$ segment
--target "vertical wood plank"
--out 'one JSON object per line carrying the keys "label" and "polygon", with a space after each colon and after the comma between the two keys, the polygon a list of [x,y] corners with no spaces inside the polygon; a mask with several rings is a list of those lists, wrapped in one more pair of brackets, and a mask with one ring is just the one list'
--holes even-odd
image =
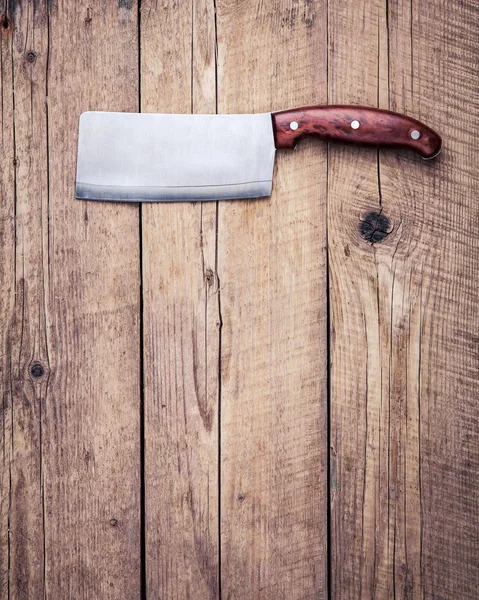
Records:
{"label": "vertical wood plank", "polygon": [[14,166],[15,151],[13,134],[12,35],[12,25],[6,13],[6,4],[3,0],[0,4],[0,90],[1,98],[0,123],[1,127],[0,162],[0,230],[1,257],[0,266],[0,388],[2,424],[0,482],[0,597],[9,599],[11,556],[10,558],[11,540],[10,527],[12,492],[11,488],[12,476],[13,429],[11,360],[10,351],[10,330],[9,325],[15,313],[15,223]]}
{"label": "vertical wood plank", "polygon": [[[396,590],[411,590],[412,595],[430,599],[476,598],[479,587],[479,502],[477,492],[479,477],[479,422],[477,411],[479,384],[479,363],[477,353],[477,309],[479,298],[476,276],[479,264],[479,243],[477,201],[479,190],[478,134],[479,91],[478,60],[477,25],[479,14],[477,3],[466,2],[456,6],[395,2],[389,3],[391,31],[390,74],[391,105],[394,110],[415,111],[424,121],[436,125],[446,141],[443,155],[427,169],[418,161],[400,160],[399,167],[409,178],[398,178],[396,163],[388,157],[381,164],[384,195],[389,204],[398,204],[402,221],[394,267],[405,280],[405,304],[411,304],[409,332],[404,332],[405,357],[410,363],[406,370],[398,360],[396,370],[404,371],[403,427],[398,445],[397,462],[393,466],[399,480],[403,480],[393,500],[396,505],[394,558],[393,570]],[[395,285],[395,295],[402,289]]]}
{"label": "vertical wood plank", "polygon": [[477,110],[477,76],[460,77],[474,54],[474,38],[469,29],[476,11],[467,3],[452,14],[450,8],[404,2],[343,4],[330,1],[330,101],[362,102],[406,112],[437,128],[446,141],[445,153],[431,164],[410,155],[392,151],[370,152],[331,148],[329,182],[329,246],[331,273],[332,369],[331,373],[332,431],[332,597],[467,599],[477,596],[478,577],[477,558],[479,546],[476,493],[478,460],[477,427],[473,398],[477,395],[477,361],[471,352],[478,292],[471,282],[477,259],[478,236],[470,225],[474,220],[473,196],[477,195],[477,161],[471,152],[477,138],[477,124],[470,123],[470,115]]}
{"label": "vertical wood plank", "polygon": [[[213,202],[142,205],[144,320],[145,420],[146,569],[148,598],[219,599],[218,566],[218,365],[219,341],[218,280],[216,270],[216,206]],[[214,113],[216,105],[216,85],[214,1],[200,0],[186,6],[177,2],[143,2],[141,14],[141,108],[143,112]]]}
{"label": "vertical wood plank", "polygon": [[50,597],[119,598],[138,597],[140,592],[140,563],[139,364],[139,260],[138,207],[75,201],[74,192],[78,114],[84,110],[138,110],[137,2],[107,3],[101,6],[83,2],[51,4],[48,97],[49,114],[50,250],[51,344],[54,364],[51,375],[52,403],[46,407],[51,422],[48,430],[49,468],[56,474],[51,490],[51,510],[47,509],[47,549],[51,554],[46,563]]}
{"label": "vertical wood plank", "polygon": [[15,5],[10,15],[12,75],[11,90],[13,110],[10,126],[13,130],[15,174],[14,184],[15,276],[15,296],[14,313],[10,316],[8,347],[12,411],[11,493],[9,517],[10,557],[9,598],[43,597],[46,585],[44,544],[45,508],[44,466],[43,462],[44,404],[47,395],[46,384],[48,376],[48,339],[46,317],[44,243],[48,188],[47,131],[45,92],[45,76],[48,45],[47,12],[45,5],[40,5],[35,12],[32,6]]}
{"label": "vertical wood plank", "polygon": [[[326,149],[319,144],[302,143],[295,153],[278,153],[271,199],[225,202],[219,205],[218,263],[222,316],[221,357],[221,555],[222,597],[230,599],[327,598],[327,526],[326,453],[327,449],[325,208],[326,198]],[[326,101],[325,2],[268,2],[238,3],[222,0],[217,3],[218,39],[218,112],[261,112]]]}
{"label": "vertical wood plank", "polygon": [[[7,165],[2,187],[2,221],[14,234],[2,274],[7,284],[14,279],[16,293],[2,317],[8,325],[5,353],[7,386],[3,404],[12,425],[4,448],[9,448],[8,540],[2,551],[9,553],[8,598],[109,598],[138,597],[140,592],[139,545],[139,297],[138,208],[75,201],[74,190],[78,117],[84,109],[136,109],[137,103],[136,10],[117,4],[93,9],[89,3],[8,2],[11,29],[2,31],[3,150]],[[14,182],[8,171],[15,157]]]}
{"label": "vertical wood plank", "polygon": [[[331,397],[330,470],[331,492],[331,598],[388,598],[392,592],[389,564],[388,510],[389,408],[388,380],[380,368],[387,365],[388,347],[388,306],[379,305],[378,279],[383,270],[376,245],[372,245],[361,237],[360,230],[368,234],[366,219],[383,212],[378,166],[378,153],[374,149],[339,147],[331,145],[329,150],[328,191],[328,246],[330,275]],[[377,106],[387,90],[387,81],[379,77],[384,75],[381,52],[386,24],[384,1],[346,3],[330,0],[328,4],[329,44],[329,103],[334,104],[357,104]],[[388,240],[380,243],[382,248]]]}

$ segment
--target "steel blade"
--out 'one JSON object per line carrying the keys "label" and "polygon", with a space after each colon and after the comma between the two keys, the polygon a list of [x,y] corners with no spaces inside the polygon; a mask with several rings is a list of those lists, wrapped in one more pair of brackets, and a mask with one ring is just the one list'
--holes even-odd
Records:
{"label": "steel blade", "polygon": [[80,117],[76,185],[76,197],[80,199],[120,201],[196,201],[258,197],[271,195],[275,148],[271,116],[269,113],[252,115],[188,115],[98,112],[85,112]]}

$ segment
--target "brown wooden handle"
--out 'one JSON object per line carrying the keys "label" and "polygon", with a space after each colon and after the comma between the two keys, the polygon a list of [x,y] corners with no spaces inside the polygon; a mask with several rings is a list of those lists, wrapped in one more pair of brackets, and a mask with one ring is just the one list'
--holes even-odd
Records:
{"label": "brown wooden handle", "polygon": [[276,149],[294,148],[298,141],[304,137],[312,135],[326,141],[336,141],[371,146],[390,146],[411,149],[417,152],[425,159],[433,158],[441,151],[442,143],[441,137],[434,131],[419,121],[408,116],[385,110],[358,106],[325,106],[304,107],[272,113]]}

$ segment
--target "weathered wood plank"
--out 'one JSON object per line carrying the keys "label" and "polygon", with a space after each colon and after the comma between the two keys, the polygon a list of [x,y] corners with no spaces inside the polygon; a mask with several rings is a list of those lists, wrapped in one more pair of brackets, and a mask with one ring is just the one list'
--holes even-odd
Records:
{"label": "weathered wood plank", "polygon": [[[390,76],[391,105],[394,110],[414,111],[426,122],[436,125],[445,137],[445,151],[436,163],[426,170],[420,161],[414,161],[408,179],[398,178],[396,163],[389,159],[381,163],[384,198],[397,205],[402,219],[394,267],[404,260],[403,274],[394,280],[405,280],[404,291],[410,290],[410,297],[402,303],[412,305],[408,311],[409,333],[397,337],[407,340],[406,355],[410,363],[406,370],[399,362],[395,370],[403,372],[405,397],[400,404],[404,425],[398,445],[397,462],[392,464],[398,478],[394,528],[397,532],[393,567],[396,591],[411,590],[412,597],[472,600],[477,597],[479,586],[479,422],[477,402],[479,395],[479,363],[477,354],[479,241],[477,199],[479,195],[479,121],[473,116],[479,114],[479,50],[477,34],[479,7],[475,2],[464,2],[454,6],[399,2],[389,3],[391,31]],[[395,295],[399,299],[401,287],[394,283]],[[409,173],[409,161],[405,161],[403,172]]]}
{"label": "weathered wood plank", "polygon": [[[219,335],[218,289],[216,269],[216,205],[209,203],[150,204],[142,206],[144,318],[146,547],[147,598],[219,599],[218,564],[218,381]],[[143,112],[214,113],[216,105],[214,4],[212,0],[201,0],[187,7],[174,1],[142,3],[141,36],[141,108]]]}
{"label": "weathered wood plank", "polygon": [[[326,453],[327,449],[325,220],[326,154],[324,144],[302,143],[297,151],[278,153],[272,199],[226,202],[219,205],[218,269],[220,282],[222,326],[221,352],[221,553],[222,597],[230,599],[264,599],[327,598]],[[326,2],[272,2],[234,3],[220,0],[217,4],[218,40],[218,112],[260,112],[326,101],[326,24],[322,16]]]}
{"label": "weathered wood plank", "polygon": [[[137,56],[131,41],[136,39],[136,11],[114,5],[94,9],[87,3],[9,3],[12,27],[2,32],[3,149],[6,165],[2,189],[2,222],[7,229],[7,258],[2,274],[8,287],[13,277],[17,295],[7,297],[2,320],[8,324],[5,353],[6,366],[4,404],[12,424],[8,436],[10,457],[2,465],[9,470],[10,492],[1,498],[8,501],[9,532],[2,553],[9,553],[8,598],[111,598],[138,597],[140,589],[139,446],[139,272],[137,208],[75,201],[74,190],[78,117],[84,109],[137,109]],[[15,181],[8,173],[15,156]]]}
{"label": "weathered wood plank", "polygon": [[138,110],[137,8],[135,2],[120,2],[94,6],[86,2],[52,4],[49,26],[50,44],[48,89],[49,119],[50,226],[49,235],[51,370],[51,400],[46,409],[51,419],[46,438],[52,477],[46,521],[48,594],[52,597],[118,598],[139,597],[140,576],[139,365],[139,258],[138,207],[82,202],[74,200],[74,179],[78,114],[84,110]]}
{"label": "weathered wood plank", "polygon": [[[382,212],[378,176],[377,150],[330,146],[328,166],[328,245],[330,274],[331,340],[331,461],[330,465],[331,539],[331,598],[388,597],[388,551],[387,524],[388,490],[384,477],[388,462],[387,450],[384,446],[384,437],[388,432],[388,395],[383,396],[381,369],[381,334],[387,330],[387,315],[381,314],[382,322],[378,319],[378,267],[375,247],[364,241],[359,232],[361,222],[368,214]],[[382,1],[346,3],[330,0],[328,18],[329,40],[329,103],[352,103],[376,106],[387,80],[379,79],[382,66],[378,59],[382,30],[386,25]]]}
{"label": "weathered wood plank", "polygon": [[330,1],[330,102],[362,102],[408,113],[437,128],[447,142],[445,152],[437,162],[425,163],[409,154],[386,151],[380,153],[330,148],[328,228],[331,282],[332,362],[331,378],[332,598],[469,598],[477,596],[479,539],[477,525],[479,508],[476,497],[478,459],[477,438],[478,423],[473,404],[478,390],[477,358],[473,350],[478,293],[471,281],[478,262],[478,237],[471,228],[476,213],[473,200],[478,181],[477,170],[468,158],[478,130],[467,115],[477,112],[477,75],[460,75],[475,51],[470,27],[474,21],[474,8],[466,3],[452,13],[445,7],[402,2],[343,3]]}
{"label": "weathered wood plank", "polygon": [[1,129],[0,160],[0,241],[1,249],[0,272],[0,388],[2,424],[0,482],[0,597],[9,599],[11,556],[10,520],[11,516],[12,494],[11,490],[13,469],[12,454],[13,450],[12,367],[10,324],[15,314],[15,255],[15,209],[14,160],[15,154],[13,130],[12,39],[12,26],[6,14],[6,2],[0,2],[0,43],[0,92],[1,96],[0,125]]}
{"label": "weathered wood plank", "polygon": [[13,117],[7,126],[13,129],[15,173],[13,190],[14,205],[7,203],[8,210],[14,208],[15,247],[14,252],[15,301],[13,313],[8,320],[7,356],[9,361],[12,419],[11,489],[9,516],[9,555],[10,559],[9,598],[43,597],[45,588],[44,553],[45,502],[43,440],[45,424],[44,411],[48,373],[48,339],[46,319],[45,272],[47,265],[43,255],[46,233],[43,225],[47,220],[48,183],[46,103],[45,98],[45,77],[48,43],[46,6],[40,5],[36,11],[29,5],[22,7],[17,5],[9,16],[11,23],[8,32],[11,42],[12,77],[11,88],[6,87],[5,94],[12,97]]}

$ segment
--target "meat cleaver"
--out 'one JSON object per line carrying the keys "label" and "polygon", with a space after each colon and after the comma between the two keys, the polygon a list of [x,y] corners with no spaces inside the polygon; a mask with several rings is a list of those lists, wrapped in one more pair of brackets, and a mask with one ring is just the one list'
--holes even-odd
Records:
{"label": "meat cleaver", "polygon": [[390,111],[358,106],[315,106],[264,114],[214,115],[188,115],[104,112],[84,112],[80,118],[76,183],[76,195],[78,199],[133,202],[200,201],[262,197],[271,195],[275,149],[292,149],[300,139],[310,135],[329,142],[340,142],[378,147],[389,146],[413,150],[426,159],[433,158],[440,152],[442,144],[440,136],[418,120]]}

